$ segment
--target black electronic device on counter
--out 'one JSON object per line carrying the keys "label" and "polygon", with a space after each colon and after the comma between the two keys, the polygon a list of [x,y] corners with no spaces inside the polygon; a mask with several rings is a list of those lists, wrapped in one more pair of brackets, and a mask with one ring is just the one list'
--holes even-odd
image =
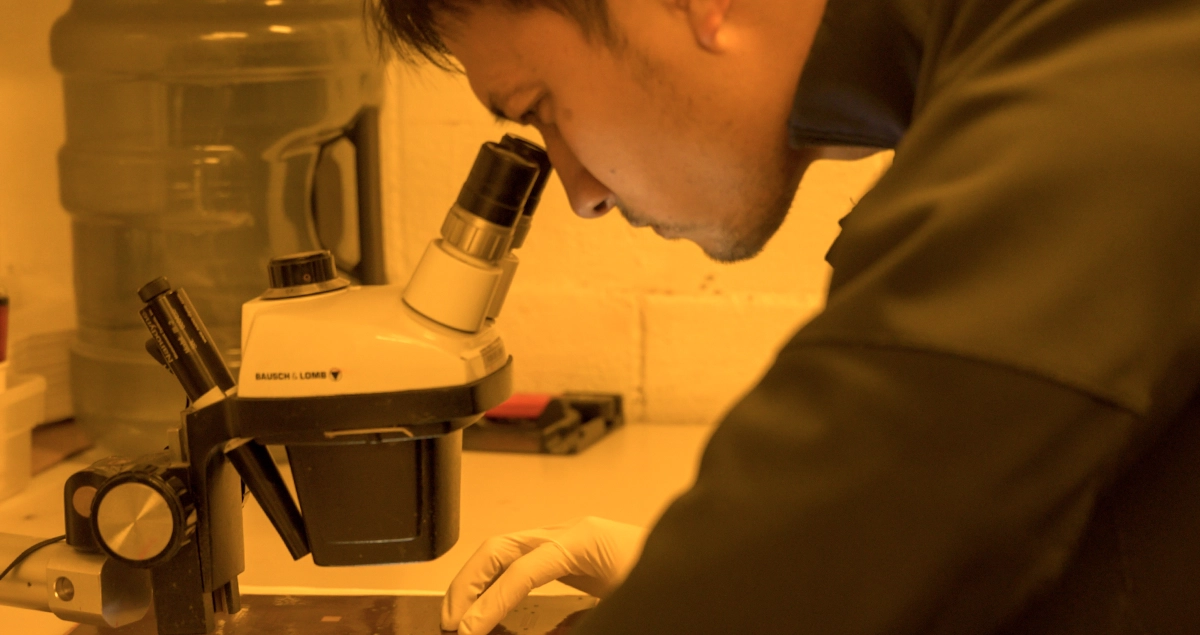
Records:
{"label": "black electronic device on counter", "polygon": [[478,422],[464,430],[463,444],[464,450],[567,455],[582,452],[608,434],[624,426],[623,400],[621,394],[594,392],[567,392],[560,395],[518,394],[499,406],[488,411]]}

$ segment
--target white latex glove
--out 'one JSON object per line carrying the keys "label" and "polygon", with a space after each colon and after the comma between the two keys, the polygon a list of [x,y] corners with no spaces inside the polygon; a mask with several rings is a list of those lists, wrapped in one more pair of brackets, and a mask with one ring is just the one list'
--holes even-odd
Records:
{"label": "white latex glove", "polygon": [[621,584],[639,557],[646,533],[644,528],[595,517],[585,517],[565,524],[488,538],[470,558],[451,583],[443,602],[441,624],[442,630],[458,630],[461,635],[486,635],[523,599],[535,588],[557,579],[588,594],[603,598]]}

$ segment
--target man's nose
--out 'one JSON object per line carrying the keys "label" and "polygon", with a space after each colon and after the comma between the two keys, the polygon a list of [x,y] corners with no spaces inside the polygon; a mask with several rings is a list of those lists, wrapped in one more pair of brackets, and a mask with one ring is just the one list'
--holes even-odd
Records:
{"label": "man's nose", "polygon": [[560,136],[556,130],[542,130],[543,139],[552,164],[564,187],[571,205],[577,215],[583,218],[598,218],[616,206],[616,198],[613,192],[600,182],[586,169]]}

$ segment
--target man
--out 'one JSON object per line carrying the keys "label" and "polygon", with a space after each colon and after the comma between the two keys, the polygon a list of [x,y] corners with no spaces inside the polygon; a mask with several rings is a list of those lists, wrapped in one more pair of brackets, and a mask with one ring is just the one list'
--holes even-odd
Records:
{"label": "man", "polygon": [[826,310],[798,332],[760,384],[727,416],[707,447],[695,486],[671,505],[639,551],[638,531],[596,519],[492,540],[474,556],[449,590],[442,627],[485,634],[531,587],[557,577],[606,598],[576,630],[580,635],[694,633],[1200,633],[1200,484],[1193,468],[1200,460],[1200,7],[1191,0],[500,0],[381,0],[380,18],[404,53],[462,65],[478,98],[499,116],[537,127],[578,215],[591,218],[617,208],[631,223],[694,242],[716,260],[752,257],[779,226],[801,175],[822,146],[896,148],[893,167],[847,218],[827,258],[834,268]]}

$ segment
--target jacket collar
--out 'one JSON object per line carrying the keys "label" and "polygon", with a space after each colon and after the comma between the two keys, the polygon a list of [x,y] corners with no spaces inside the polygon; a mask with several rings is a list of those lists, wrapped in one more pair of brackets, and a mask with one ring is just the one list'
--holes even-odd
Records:
{"label": "jacket collar", "polygon": [[789,142],[794,148],[809,145],[895,148],[911,122],[922,53],[920,37],[926,14],[923,0],[829,0],[799,84],[789,124]]}

